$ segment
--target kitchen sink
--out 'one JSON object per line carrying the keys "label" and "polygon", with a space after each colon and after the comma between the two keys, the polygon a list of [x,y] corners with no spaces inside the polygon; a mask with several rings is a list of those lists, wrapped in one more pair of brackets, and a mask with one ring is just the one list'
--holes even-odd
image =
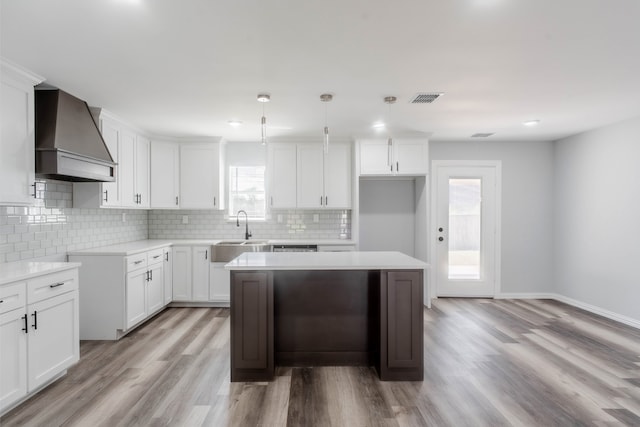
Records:
{"label": "kitchen sink", "polygon": [[211,246],[211,262],[228,262],[245,252],[271,252],[272,249],[267,240],[244,240],[240,241],[223,241]]}

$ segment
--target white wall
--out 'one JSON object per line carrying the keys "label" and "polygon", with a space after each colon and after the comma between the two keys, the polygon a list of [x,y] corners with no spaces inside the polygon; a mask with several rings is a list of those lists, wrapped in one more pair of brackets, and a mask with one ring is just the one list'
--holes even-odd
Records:
{"label": "white wall", "polygon": [[430,159],[435,160],[502,160],[502,250],[501,293],[549,293],[554,291],[553,265],[553,142],[506,142],[475,141],[471,142],[430,142]]}
{"label": "white wall", "polygon": [[575,300],[640,321],[640,274],[637,267],[640,260],[640,117],[558,141],[555,145],[556,194],[555,201],[556,254],[555,275],[557,293]]}

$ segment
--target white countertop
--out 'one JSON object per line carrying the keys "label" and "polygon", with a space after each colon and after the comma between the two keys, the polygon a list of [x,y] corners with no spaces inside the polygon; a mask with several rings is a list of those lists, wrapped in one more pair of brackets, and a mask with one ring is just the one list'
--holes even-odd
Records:
{"label": "white countertop", "polygon": [[[184,239],[162,240],[149,239],[87,249],[71,251],[67,254],[71,256],[102,256],[106,255],[121,256],[126,256],[174,245],[181,246],[213,245],[221,241],[242,241],[242,239]],[[255,240],[267,240],[269,244],[276,245],[288,244],[297,245],[306,245],[310,244],[335,246],[340,245],[356,245],[355,241],[351,240],[335,239],[316,240],[270,239],[260,239],[256,238]]]}
{"label": "white countertop", "polygon": [[80,267],[81,263],[69,262],[37,262],[17,261],[15,262],[4,263],[0,264],[0,285],[29,279],[46,274],[57,272]]}
{"label": "white countertop", "polygon": [[126,256],[161,248],[171,246],[174,242],[166,240],[142,240],[140,241],[136,241],[87,249],[73,251],[69,251],[68,255],[72,256],[81,255],[79,256],[88,255],[92,255],[96,256],[101,255],[109,255]]}
{"label": "white countertop", "polygon": [[430,265],[422,261],[399,252],[357,252],[352,252],[248,252],[244,253],[225,265],[228,270],[343,270],[422,269],[428,269]]}

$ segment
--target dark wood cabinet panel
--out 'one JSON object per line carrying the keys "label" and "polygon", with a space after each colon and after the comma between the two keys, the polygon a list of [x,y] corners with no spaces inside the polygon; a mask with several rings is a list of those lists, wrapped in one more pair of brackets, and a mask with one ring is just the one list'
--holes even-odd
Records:
{"label": "dark wood cabinet panel", "polygon": [[266,272],[231,272],[231,371],[232,381],[241,381],[249,379],[258,379],[267,380],[272,378],[274,373],[273,342],[273,294],[271,273]]}
{"label": "dark wood cabinet panel", "polygon": [[383,381],[418,381],[423,379],[423,270],[344,270],[328,271],[231,271],[231,381],[267,381],[273,379],[275,362],[285,366],[350,365],[374,365]]}
{"label": "dark wood cabinet panel", "polygon": [[423,275],[422,271],[383,271],[381,278],[381,348],[379,372],[382,380],[423,380]]}

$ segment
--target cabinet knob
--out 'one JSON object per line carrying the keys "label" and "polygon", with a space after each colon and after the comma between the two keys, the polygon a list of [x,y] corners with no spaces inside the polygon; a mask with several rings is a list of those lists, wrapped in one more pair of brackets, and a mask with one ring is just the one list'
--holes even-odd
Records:
{"label": "cabinet knob", "polygon": [[445,240],[444,239],[443,237],[439,237],[438,240],[439,241],[441,242]]}

